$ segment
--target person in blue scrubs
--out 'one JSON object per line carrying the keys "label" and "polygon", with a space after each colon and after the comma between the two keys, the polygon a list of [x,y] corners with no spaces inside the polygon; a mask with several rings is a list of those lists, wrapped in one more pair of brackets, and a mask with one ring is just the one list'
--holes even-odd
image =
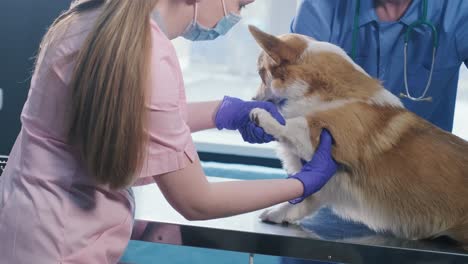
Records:
{"label": "person in blue scrubs", "polygon": [[[356,7],[359,0],[301,0],[298,10],[291,24],[290,32],[311,36],[320,41],[326,41],[338,45],[353,58],[353,28],[357,17],[354,60],[372,76],[381,80],[384,86],[395,95],[406,94],[404,82],[404,38],[409,25],[423,17],[423,0],[360,0],[360,12],[356,17]],[[460,67],[463,62],[468,66],[468,0],[427,0],[427,20],[435,27],[438,37],[438,47],[436,53],[431,84],[425,97],[432,97],[432,101],[415,101],[400,97],[405,106],[410,110],[446,131],[452,132],[455,103]],[[409,94],[414,97],[420,97],[425,89],[432,63],[433,36],[430,28],[425,26],[417,26],[409,36],[407,58],[407,73]],[[369,235],[374,233],[364,226],[343,221],[326,209],[322,209],[311,219],[303,223],[304,227],[322,235],[324,239],[339,239],[344,233],[346,237],[356,237]],[[319,263],[315,262],[288,259],[282,259],[282,263]],[[336,230],[342,228],[347,230]]]}
{"label": "person in blue scrubs", "polygon": [[[399,97],[401,92],[406,95],[404,81],[404,35],[409,25],[422,17],[422,8],[423,0],[360,0],[360,11],[358,17],[358,24],[356,47],[356,56],[354,60],[372,76],[381,80],[386,88]],[[437,49],[431,84],[427,92],[427,97],[432,97],[432,101],[415,101],[405,98],[401,98],[405,106],[410,110],[448,132],[452,131],[455,104],[460,67],[463,62],[468,66],[468,0],[441,0],[433,1],[429,0],[427,4],[427,20],[434,25],[437,31],[439,45]],[[351,56],[352,40],[356,5],[358,0],[302,0],[299,5],[298,11],[291,24],[291,32],[310,36],[318,40],[330,42],[341,47]],[[430,28],[425,26],[418,26],[411,32],[408,44],[408,68],[407,72],[409,92],[414,98],[423,94],[431,67],[432,57],[432,34]]]}

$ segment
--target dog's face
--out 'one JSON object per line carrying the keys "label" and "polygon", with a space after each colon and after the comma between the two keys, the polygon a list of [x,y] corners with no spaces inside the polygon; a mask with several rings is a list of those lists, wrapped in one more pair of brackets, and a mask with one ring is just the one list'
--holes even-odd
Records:
{"label": "dog's face", "polygon": [[258,59],[258,72],[262,81],[254,100],[270,101],[279,104],[286,100],[298,100],[302,98],[314,96],[319,97],[323,101],[330,101],[336,99],[366,99],[372,96],[378,89],[379,83],[368,75],[361,67],[354,63],[342,49],[330,43],[317,41],[309,37],[296,34],[286,34],[278,37],[267,34],[250,25],[250,30],[257,42],[263,50]]}

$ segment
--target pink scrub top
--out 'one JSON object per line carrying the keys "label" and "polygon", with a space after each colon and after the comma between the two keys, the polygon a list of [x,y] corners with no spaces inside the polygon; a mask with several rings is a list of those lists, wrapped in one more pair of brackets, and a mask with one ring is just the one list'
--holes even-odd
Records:
{"label": "pink scrub top", "polygon": [[[95,186],[90,182],[89,177],[76,153],[76,149],[67,143],[66,137],[71,101],[71,90],[69,85],[77,53],[90,30],[100,10],[95,10],[80,15],[50,48],[44,51],[44,56],[35,69],[27,101],[24,106],[21,116],[22,128],[12,149],[6,169],[0,179],[0,263],[31,264],[74,263],[93,264],[117,263],[124,251],[131,235],[133,221],[134,201],[130,190],[111,191],[105,186]],[[184,168],[187,164],[185,156],[192,161],[196,158],[196,152],[187,123],[187,108],[182,75],[174,47],[155,23],[150,20],[153,46],[151,56],[151,102],[148,106],[150,140],[142,172],[138,175],[140,184],[152,182],[154,176]]]}

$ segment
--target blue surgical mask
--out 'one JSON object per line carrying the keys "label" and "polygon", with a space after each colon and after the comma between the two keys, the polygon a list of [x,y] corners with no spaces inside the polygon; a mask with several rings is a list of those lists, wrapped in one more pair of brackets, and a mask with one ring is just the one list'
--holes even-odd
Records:
{"label": "blue surgical mask", "polygon": [[241,16],[236,14],[232,13],[227,14],[224,0],[222,0],[224,12],[224,17],[218,22],[214,28],[208,28],[201,25],[197,22],[198,9],[196,1],[195,4],[195,13],[194,18],[192,22],[186,29],[182,35],[185,38],[189,40],[196,41],[211,40],[215,39],[221,35],[225,35],[231,28],[241,20]]}

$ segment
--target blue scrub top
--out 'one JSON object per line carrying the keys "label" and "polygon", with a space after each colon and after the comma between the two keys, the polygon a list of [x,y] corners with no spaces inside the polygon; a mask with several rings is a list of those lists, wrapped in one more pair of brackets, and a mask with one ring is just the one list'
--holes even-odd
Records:
{"label": "blue scrub top", "polygon": [[[468,0],[428,0],[428,19],[435,25],[439,35],[439,47],[437,51],[432,82],[426,95],[433,98],[432,102],[414,102],[406,98],[401,99],[407,108],[445,130],[452,131],[453,119],[460,65],[464,62],[468,67]],[[421,14],[421,0],[413,0],[405,13],[399,21],[393,22],[380,22],[374,10],[374,0],[361,0],[361,9],[359,19],[359,29],[356,62],[374,77],[380,79],[385,87],[398,97],[400,93],[405,93],[403,69],[404,65],[403,55],[404,45],[404,35],[408,25],[419,19]],[[310,36],[318,40],[331,42],[341,47],[350,55],[352,46],[352,37],[356,0],[302,0],[297,13],[291,24],[291,32]],[[414,97],[421,96],[425,88],[430,70],[432,58],[432,49],[431,30],[426,27],[418,27],[413,32],[409,41],[408,54],[408,84],[410,94]]]}

